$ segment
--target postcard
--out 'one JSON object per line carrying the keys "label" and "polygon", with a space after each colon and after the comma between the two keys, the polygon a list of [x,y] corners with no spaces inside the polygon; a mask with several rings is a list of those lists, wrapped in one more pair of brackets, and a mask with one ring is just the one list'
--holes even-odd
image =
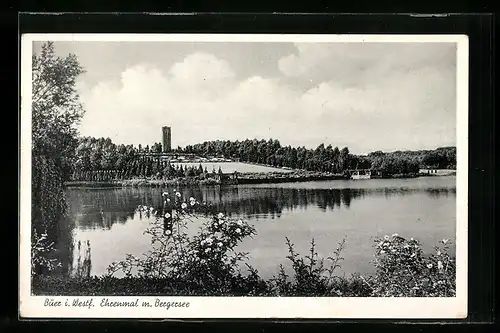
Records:
{"label": "postcard", "polygon": [[467,317],[468,87],[468,36],[461,35],[136,34],[24,34],[21,49],[21,138],[19,294],[20,318],[305,318],[458,319]]}

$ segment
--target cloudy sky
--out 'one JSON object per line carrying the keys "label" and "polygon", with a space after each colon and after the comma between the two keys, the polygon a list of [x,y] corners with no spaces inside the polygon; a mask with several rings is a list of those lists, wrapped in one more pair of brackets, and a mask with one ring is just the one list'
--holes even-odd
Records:
{"label": "cloudy sky", "polygon": [[[434,149],[438,146],[456,145],[456,45],[451,43],[256,43],[118,42],[55,42],[56,52],[60,55],[75,53],[87,72],[79,78],[78,87],[86,112],[79,128],[82,135],[109,137],[117,143],[150,145],[161,140],[161,126],[172,126],[172,146],[182,146],[215,139],[241,140],[248,138],[279,139],[283,145],[299,145],[314,148],[321,143],[342,147],[347,145],[352,153],[365,153],[376,150]],[[36,42],[34,52],[40,48]]]}

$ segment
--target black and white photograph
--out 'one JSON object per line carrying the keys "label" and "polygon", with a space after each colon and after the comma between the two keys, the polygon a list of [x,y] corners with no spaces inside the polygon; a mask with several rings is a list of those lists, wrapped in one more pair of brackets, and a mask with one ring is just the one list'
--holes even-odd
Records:
{"label": "black and white photograph", "polygon": [[467,85],[468,39],[460,35],[195,35],[32,34],[23,36],[22,50],[20,288],[21,312],[30,317],[112,317],[157,318],[220,317],[371,318],[420,316],[462,318],[467,315]]}

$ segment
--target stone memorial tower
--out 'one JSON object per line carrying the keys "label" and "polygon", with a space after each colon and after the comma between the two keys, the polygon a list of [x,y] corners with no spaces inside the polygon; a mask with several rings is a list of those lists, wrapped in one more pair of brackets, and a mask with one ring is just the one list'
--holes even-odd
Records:
{"label": "stone memorial tower", "polygon": [[162,149],[164,153],[170,152],[171,150],[171,127],[165,126],[163,127],[162,128]]}

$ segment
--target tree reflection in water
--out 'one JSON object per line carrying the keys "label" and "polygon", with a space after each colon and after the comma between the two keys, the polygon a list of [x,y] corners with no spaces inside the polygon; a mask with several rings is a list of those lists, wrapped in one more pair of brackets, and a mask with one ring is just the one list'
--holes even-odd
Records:
{"label": "tree reflection in water", "polygon": [[73,254],[73,258],[74,262],[72,264],[72,268],[70,272],[69,272],[71,276],[76,277],[90,277],[92,265],[91,260],[91,251],[90,242],[88,240],[84,242],[78,241],[75,247],[76,252]]}
{"label": "tree reflection in water", "polygon": [[[184,198],[194,197],[198,200],[211,204],[214,211],[222,212],[227,215],[256,220],[262,219],[267,220],[280,219],[284,212],[304,211],[311,207],[326,212],[340,210],[356,209],[356,200],[363,199],[406,196],[418,193],[427,195],[433,198],[456,195],[456,188],[379,188],[368,189],[360,188],[321,189],[277,187],[259,187],[233,186],[227,187],[214,186],[210,187],[197,187],[178,189]],[[147,223],[154,211],[146,209],[136,209],[140,206],[154,207],[162,213],[165,230],[171,229],[170,219],[164,215],[168,212],[163,206],[162,191],[173,193],[173,188],[119,188],[117,189],[66,189],[66,195],[70,208],[70,220],[60,224],[61,240],[57,246],[65,274],[87,276],[91,270],[90,244],[85,237],[71,236],[85,230],[110,230],[116,224],[122,225],[134,219]],[[97,258],[94,266],[99,266]]]}
{"label": "tree reflection in water", "polygon": [[[304,210],[311,206],[317,207],[323,211],[331,211],[342,208],[349,209],[353,201],[370,196],[384,196],[388,198],[395,196],[404,196],[417,192],[424,192],[433,197],[457,193],[454,188],[412,189],[401,188],[353,189],[348,188],[338,189],[310,189],[273,187],[265,188],[210,186],[212,187],[196,187],[179,189],[186,198],[192,197],[211,204],[215,210],[231,215],[236,215],[247,218],[279,218],[284,211]],[[76,227],[83,229],[110,229],[114,223],[123,224],[134,217],[136,209],[139,205],[158,207],[162,207],[162,198],[161,193],[166,189],[150,188],[121,188],[117,189],[82,190],[72,189],[67,191],[68,199],[75,214]],[[138,211],[139,219],[150,218],[151,211]],[[166,190],[172,192],[172,188]]]}

